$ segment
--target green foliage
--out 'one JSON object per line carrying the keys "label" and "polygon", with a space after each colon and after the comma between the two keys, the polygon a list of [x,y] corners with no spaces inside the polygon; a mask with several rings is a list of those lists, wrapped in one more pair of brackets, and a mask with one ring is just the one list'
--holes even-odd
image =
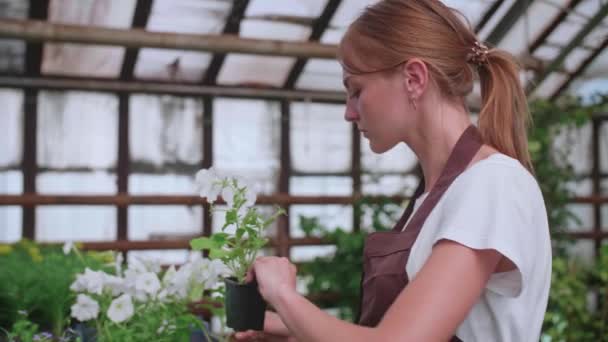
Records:
{"label": "green foliage", "polygon": [[0,301],[0,326],[6,331],[19,321],[24,321],[19,311],[26,312],[30,321],[36,323],[42,331],[50,331],[56,336],[60,336],[69,322],[69,312],[74,296],[69,289],[70,284],[74,281],[76,274],[82,272],[86,266],[101,268],[109,260],[107,254],[93,252],[82,254],[80,258],[73,253],[65,255],[62,251],[60,246],[40,246],[28,240],[24,240],[12,245],[3,245],[0,249]]}
{"label": "green foliage", "polygon": [[[286,214],[282,208],[277,208],[276,212],[269,217],[264,217],[255,207],[251,207],[252,203],[248,203],[249,191],[246,186],[241,185],[236,178],[226,178],[218,181],[220,189],[229,189],[229,192],[223,192],[222,196],[231,196],[225,199],[230,206],[225,212],[225,223],[219,232],[213,234],[209,237],[194,238],[190,243],[193,250],[208,250],[210,259],[220,259],[230,269],[233,276],[241,283],[245,282],[246,274],[256,258],[260,250],[267,244],[268,240],[263,234],[264,230],[281,215]],[[221,210],[212,205],[211,212]],[[228,233],[229,229],[234,232]]]}

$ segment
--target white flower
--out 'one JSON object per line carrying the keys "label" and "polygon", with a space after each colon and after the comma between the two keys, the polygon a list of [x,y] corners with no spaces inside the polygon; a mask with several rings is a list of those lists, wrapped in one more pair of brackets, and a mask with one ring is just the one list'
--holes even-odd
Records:
{"label": "white flower", "polygon": [[65,242],[65,244],[63,246],[63,253],[66,255],[68,255],[74,247],[74,245],[72,241],[67,241],[69,242]]}
{"label": "white flower", "polygon": [[77,297],[77,301],[71,308],[71,316],[77,319],[82,322],[88,320],[97,318],[99,311],[99,304],[95,300],[88,296],[80,293]]}
{"label": "white flower", "polygon": [[76,280],[71,284],[70,289],[76,292],[87,292],[95,294],[101,294],[103,289],[104,281],[104,273],[102,272],[93,271],[86,267],[84,274],[78,274]]}
{"label": "white flower", "polygon": [[200,197],[206,198],[209,203],[216,201],[222,189],[223,188],[217,183],[221,181],[217,174],[213,168],[199,170],[195,177],[195,181],[198,187]]}
{"label": "white flower", "polygon": [[229,185],[222,190],[221,195],[224,200],[229,207],[232,207],[234,203],[234,190]]}
{"label": "white flower", "polygon": [[160,290],[161,286],[160,282],[156,274],[152,272],[149,272],[138,275],[136,279],[135,289],[138,291],[142,291],[152,296],[153,296]]}
{"label": "white flower", "polygon": [[134,309],[131,296],[128,294],[124,294],[112,301],[108,310],[107,314],[111,321],[116,323],[120,323],[125,321],[132,317]]}
{"label": "white flower", "polygon": [[104,280],[104,288],[112,293],[112,296],[116,296],[124,292],[126,288],[125,283],[123,278],[118,277],[104,273],[103,272]]}

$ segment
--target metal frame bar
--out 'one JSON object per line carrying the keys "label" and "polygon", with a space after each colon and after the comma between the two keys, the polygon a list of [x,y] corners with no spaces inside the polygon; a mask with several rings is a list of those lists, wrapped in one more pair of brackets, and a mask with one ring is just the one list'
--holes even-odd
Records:
{"label": "metal frame bar", "polygon": [[[223,30],[223,34],[229,34],[238,35],[240,31],[240,25],[245,13],[247,7],[249,3],[249,0],[235,0],[233,3],[230,14],[228,16],[226,24]],[[219,53],[214,55],[205,73],[202,84],[208,85],[212,85],[216,84],[216,80],[220,70],[225,60],[226,54]]]}
{"label": "metal frame bar", "polygon": [[508,11],[498,24],[494,27],[493,31],[490,33],[486,39],[487,42],[495,46],[499,44],[500,42],[519,19],[526,11],[530,4],[535,0],[516,0],[512,5]]}
{"label": "metal frame bar", "polygon": [[[132,25],[132,29],[145,29],[150,16],[153,4],[153,0],[137,0]],[[132,80],[136,61],[139,54],[139,48],[126,48],[120,75],[120,79],[125,80]]]}
{"label": "metal frame bar", "polygon": [[343,104],[346,97],[345,93],[340,91],[324,91],[292,90],[272,88],[255,88],[224,86],[211,86],[155,82],[135,82],[93,80],[73,78],[35,78],[15,76],[0,76],[0,88],[43,89],[94,91],[120,93],[139,93],[166,94],[180,96],[215,96],[277,100],[310,101],[326,103],[338,103]]}
{"label": "metal frame bar", "polygon": [[571,39],[567,46],[563,48],[558,56],[540,73],[536,76],[533,82],[529,83],[526,90],[528,94],[532,94],[537,87],[548,77],[551,72],[562,66],[562,64],[570,53],[574,50],[579,43],[583,41],[586,36],[608,15],[608,4],[604,4],[600,9],[587,23],[584,27],[580,29],[576,36]]}

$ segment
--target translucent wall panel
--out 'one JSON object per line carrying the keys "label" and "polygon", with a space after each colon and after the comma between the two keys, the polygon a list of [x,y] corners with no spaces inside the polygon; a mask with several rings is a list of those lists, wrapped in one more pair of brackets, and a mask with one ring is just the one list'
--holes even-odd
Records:
{"label": "translucent wall panel", "polygon": [[17,206],[0,206],[0,243],[9,243],[17,241],[21,239],[22,231],[22,211],[21,207]]}
{"label": "translucent wall panel", "polygon": [[216,98],[214,102],[213,132],[214,165],[220,173],[238,176],[249,180],[254,184],[256,192],[271,193],[276,191],[280,162],[280,110],[279,103],[259,100],[241,100]]}
{"label": "translucent wall panel", "polygon": [[128,208],[128,222],[129,226],[128,237],[131,240],[177,239],[189,238],[195,235],[202,233],[202,206],[196,206],[192,207],[172,205],[154,206],[147,206],[135,205]]}
{"label": "translucent wall panel", "polygon": [[58,92],[40,91],[38,102],[38,139],[37,154],[38,162],[41,167],[58,168],[72,168],[77,167],[105,169],[115,167],[117,158],[118,104],[117,97],[109,94],[82,92]]}
{"label": "translucent wall panel", "polygon": [[3,112],[0,116],[0,127],[2,127],[0,137],[0,168],[5,168],[10,167],[15,168],[19,168],[22,160],[23,132],[23,92],[16,90],[0,89],[0,104],[2,102]]}
{"label": "translucent wall panel", "polygon": [[[25,56],[25,42],[21,40],[5,39],[0,39],[0,71],[10,73],[18,73],[23,71]],[[23,19],[27,17],[29,1],[17,0],[2,0],[0,3],[0,19]]]}
{"label": "translucent wall panel", "polygon": [[291,247],[290,252],[290,260],[293,262],[308,262],[313,260],[317,257],[328,257],[333,255],[336,250],[336,246],[297,246]]}
{"label": "translucent wall panel", "polygon": [[[232,5],[230,1],[211,1],[189,0],[182,1],[164,0],[154,0],[146,30],[156,32],[169,32],[199,34],[219,34],[225,25],[226,19]],[[136,77],[144,79],[155,79],[179,81],[196,82],[201,80],[212,56],[210,53],[179,50],[170,50],[150,48],[144,48],[140,50],[134,72]]]}
{"label": "translucent wall panel", "polygon": [[0,174],[0,194],[21,194],[23,191],[23,175],[21,171],[2,171]]}
{"label": "translucent wall panel", "polygon": [[[125,48],[117,46],[99,46],[76,44],[54,43],[45,43],[44,48],[42,66],[42,73],[80,76],[117,77],[121,69]],[[50,22],[57,23],[105,27],[126,29],[131,27],[135,6],[135,0],[114,1],[110,0],[88,0],[84,1],[62,0],[51,0],[48,15]]]}
{"label": "translucent wall panel", "polygon": [[[295,61],[295,58],[287,57],[263,56],[240,54],[228,54],[218,76],[218,83],[223,84],[241,84],[246,83],[268,85],[280,87],[285,81],[289,71]],[[260,20],[252,20],[246,19],[241,22],[240,36],[246,38],[298,41],[303,41],[307,40],[310,34],[310,28],[304,26],[278,22],[272,22]],[[272,72],[259,72],[262,70],[272,70]]]}
{"label": "translucent wall panel", "polygon": [[567,248],[569,257],[569,259],[575,259],[580,261],[587,265],[591,265],[594,261],[594,241],[589,239],[583,239],[575,242]]}
{"label": "translucent wall panel", "polygon": [[589,174],[591,171],[592,160],[593,160],[591,144],[592,132],[592,127],[590,122],[579,129],[566,131],[554,139],[554,146],[558,149],[567,148],[570,152],[567,157],[566,162],[573,166],[575,174]]}
{"label": "translucent wall panel", "polygon": [[340,105],[317,104],[313,103],[292,103],[291,108],[291,120],[290,124],[291,140],[291,152],[293,169],[302,172],[348,172],[351,167],[351,138],[352,126],[344,120],[344,106]]}
{"label": "translucent wall panel", "polygon": [[342,81],[342,70],[340,65],[337,60],[315,59],[311,59],[306,63],[305,67],[296,84],[297,88],[308,89],[343,91],[344,87]]}
{"label": "translucent wall panel", "polygon": [[533,96],[539,98],[547,98],[552,96],[561,86],[569,77],[568,75],[562,73],[554,72],[549,74],[546,78],[534,91]]}
{"label": "translucent wall panel", "polygon": [[[314,217],[318,218],[321,224],[330,230],[334,230],[337,226],[348,231],[352,230],[353,222],[353,211],[352,206],[336,205],[291,205],[289,219],[291,237],[303,237],[305,235],[300,226],[300,215],[307,217]],[[290,177],[290,194],[297,196],[348,196],[352,195],[352,178],[348,177]]]}
{"label": "translucent wall panel", "polygon": [[198,99],[169,96],[143,95],[132,95],[130,101],[130,152],[131,158],[134,163],[133,168],[136,172],[141,164],[156,168],[160,168],[167,164],[182,164],[195,165],[200,164],[202,157],[203,106],[202,101]]}
{"label": "translucent wall panel", "polygon": [[50,242],[71,241],[110,241],[116,239],[116,208],[111,206],[98,206],[76,205],[63,206],[57,205],[50,206],[40,206],[36,208],[36,239],[40,241]]}
{"label": "translucent wall panel", "polygon": [[36,184],[38,193],[46,194],[73,194],[77,195],[92,194],[104,194],[108,195],[117,193],[117,182],[116,175],[105,172],[93,172],[89,173],[77,172],[45,172],[37,175]]}
{"label": "translucent wall panel", "polygon": [[245,13],[246,17],[275,15],[294,16],[315,18],[320,16],[328,0],[287,0],[272,2],[274,1],[260,0],[252,0],[248,6]]}
{"label": "translucent wall panel", "polygon": [[442,2],[446,5],[459,11],[463,14],[469,23],[474,27],[478,23],[482,16],[492,5],[494,1],[480,0],[443,0]]}
{"label": "translucent wall panel", "polygon": [[23,72],[24,67],[25,53],[25,44],[23,41],[10,39],[0,39],[0,71],[6,73],[19,73]]}
{"label": "translucent wall panel", "polygon": [[155,175],[147,174],[131,174],[129,177],[129,193],[136,195],[151,195],[155,194],[180,195],[191,195],[196,193],[196,186],[194,182],[194,174],[191,176],[184,176],[172,174]]}
{"label": "translucent wall panel", "polygon": [[[499,47],[503,48],[516,55],[519,56],[526,52],[530,44],[547,26],[559,12],[559,8],[553,5],[543,1],[533,1],[530,5],[524,15],[511,27],[506,35],[500,42]],[[505,14],[495,13],[492,17],[501,21]],[[502,4],[501,9],[506,7],[508,10],[512,4]],[[480,36],[485,39],[490,31],[486,31],[486,35]]]}
{"label": "translucent wall panel", "polygon": [[352,195],[353,186],[352,178],[348,177],[327,177],[306,176],[302,177],[290,177],[290,194],[297,196],[348,196]]}
{"label": "translucent wall panel", "polygon": [[156,250],[134,251],[129,251],[127,255],[127,259],[129,263],[134,262],[137,260],[153,260],[163,265],[179,265],[183,264],[188,261],[189,251],[184,249],[180,249],[176,250]]}
{"label": "translucent wall panel", "polygon": [[[219,210],[213,212],[212,217],[212,233],[221,232],[223,227],[225,223],[225,213],[228,207],[224,205],[218,205],[216,208]],[[266,217],[270,217],[276,210],[274,206],[262,205],[256,205],[255,207],[261,215]],[[276,221],[266,228],[264,232],[264,236],[271,237],[277,237],[277,223]],[[234,226],[226,227],[225,232],[230,233],[234,233],[236,229],[235,225]]]}
{"label": "translucent wall panel", "polygon": [[568,204],[567,207],[581,222],[568,222],[565,228],[570,231],[588,231],[592,230],[594,226],[593,217],[593,205],[585,204]]}
{"label": "translucent wall panel", "polygon": [[416,165],[417,159],[412,150],[403,143],[399,144],[390,150],[382,154],[377,154],[372,151],[369,146],[369,142],[367,138],[361,137],[361,159],[362,167],[364,172],[380,172],[410,172]]}

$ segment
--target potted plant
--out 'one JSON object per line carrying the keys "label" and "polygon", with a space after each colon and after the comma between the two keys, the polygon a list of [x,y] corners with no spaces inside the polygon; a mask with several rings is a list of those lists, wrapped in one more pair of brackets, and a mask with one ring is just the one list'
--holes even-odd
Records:
{"label": "potted plant", "polygon": [[[220,177],[212,168],[200,170],[196,175],[196,181],[201,197],[206,198],[211,205],[211,212],[224,211],[225,222],[220,232],[215,233],[208,237],[202,237],[191,240],[191,246],[193,250],[209,250],[209,258],[221,260],[229,270],[230,276],[225,278],[226,290],[225,305],[227,325],[236,331],[253,330],[263,330],[264,319],[266,304],[259,292],[255,282],[246,283],[247,272],[255,260],[259,252],[269,240],[263,236],[264,230],[280,215],[285,213],[280,207],[273,214],[266,218],[254,206],[257,196],[244,181],[235,177]],[[228,209],[221,209],[213,205],[220,194],[227,205]]]}

